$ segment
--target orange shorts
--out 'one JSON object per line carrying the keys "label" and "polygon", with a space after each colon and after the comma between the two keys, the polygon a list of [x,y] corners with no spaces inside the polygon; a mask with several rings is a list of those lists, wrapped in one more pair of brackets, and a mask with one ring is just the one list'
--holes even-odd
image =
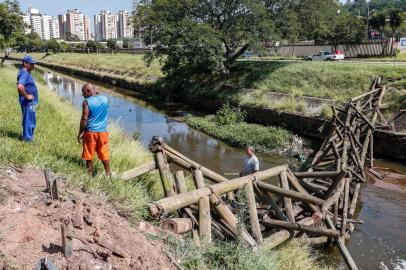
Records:
{"label": "orange shorts", "polygon": [[82,158],[85,160],[93,160],[95,151],[96,151],[99,159],[102,160],[109,160],[109,133],[107,132],[97,132],[85,131],[83,139],[83,147]]}

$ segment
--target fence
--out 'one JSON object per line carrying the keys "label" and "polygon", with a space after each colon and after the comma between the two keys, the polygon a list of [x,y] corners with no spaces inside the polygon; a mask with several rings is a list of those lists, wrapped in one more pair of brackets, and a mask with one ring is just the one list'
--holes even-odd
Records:
{"label": "fence", "polygon": [[[374,42],[368,43],[354,44],[338,45],[337,49],[344,51],[346,57],[350,57],[353,58],[358,57],[375,56],[386,55],[390,54],[391,46],[391,42]],[[336,46],[329,44],[314,45],[292,45],[272,46],[268,48],[270,55],[289,57],[304,57],[315,54],[320,51],[334,51]]]}

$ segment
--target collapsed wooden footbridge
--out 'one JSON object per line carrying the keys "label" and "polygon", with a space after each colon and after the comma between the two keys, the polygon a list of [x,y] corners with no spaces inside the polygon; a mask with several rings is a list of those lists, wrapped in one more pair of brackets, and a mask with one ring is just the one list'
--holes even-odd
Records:
{"label": "collapsed wooden footbridge", "polygon": [[[352,99],[341,108],[333,107],[333,117],[332,126],[329,134],[315,155],[307,160],[299,172],[292,172],[287,165],[280,166],[261,171],[254,174],[230,180],[190,159],[164,143],[161,138],[153,137],[149,147],[154,155],[154,161],[124,173],[122,177],[127,180],[158,169],[166,198],[148,204],[151,217],[163,219],[165,227],[177,233],[192,232],[197,244],[205,245],[211,242],[213,235],[221,239],[232,239],[240,236],[252,249],[268,249],[273,248],[294,237],[304,239],[311,244],[335,243],[350,269],[358,269],[344,243],[353,231],[357,220],[353,219],[362,183],[366,182],[366,169],[379,177],[378,173],[373,170],[373,133],[376,128],[388,128],[388,123],[379,109],[387,88],[380,77],[375,77],[369,91]],[[248,214],[247,223],[238,215],[241,205],[246,207]],[[193,176],[193,188],[188,190],[184,171]],[[174,213],[179,213],[177,218],[166,218]],[[277,180],[278,184],[271,184],[272,180]],[[178,169],[173,173],[171,169]]]}

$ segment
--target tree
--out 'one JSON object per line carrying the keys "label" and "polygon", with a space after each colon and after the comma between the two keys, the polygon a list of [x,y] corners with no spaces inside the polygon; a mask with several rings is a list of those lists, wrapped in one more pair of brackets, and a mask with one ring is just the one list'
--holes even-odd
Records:
{"label": "tree", "polygon": [[64,53],[65,52],[71,49],[71,48],[70,44],[67,43],[63,41],[63,42],[60,43],[61,51],[62,49]]}
{"label": "tree", "polygon": [[44,46],[45,45],[38,34],[34,32],[30,32],[26,37],[27,42],[26,45],[26,49],[29,51],[37,51],[41,50]]}
{"label": "tree", "polygon": [[400,10],[393,9],[389,11],[389,25],[391,30],[392,36],[391,56],[394,52],[393,53],[394,45],[394,41],[396,37],[397,30],[399,29],[403,22]]}
{"label": "tree", "polygon": [[123,41],[123,48],[128,48],[126,49],[130,48],[130,42],[129,38],[124,38]]}
{"label": "tree", "polygon": [[96,51],[98,46],[97,42],[93,40],[88,40],[86,44],[86,48],[88,48],[93,51]]}
{"label": "tree", "polygon": [[23,39],[22,37],[24,32],[24,23],[22,18],[20,9],[18,1],[14,0],[6,0],[0,3],[0,48],[4,55],[2,58],[0,66],[3,66],[4,62],[9,56],[11,48],[17,45],[16,42]]}
{"label": "tree", "polygon": [[46,46],[48,50],[54,52],[52,53],[56,53],[59,52],[60,48],[60,44],[58,43],[56,39],[52,39],[46,43]]}
{"label": "tree", "polygon": [[371,28],[377,31],[379,31],[380,35],[383,36],[385,27],[386,25],[386,16],[384,12],[378,12],[373,15],[370,20],[370,24]]}
{"label": "tree", "polygon": [[262,42],[271,38],[272,23],[265,8],[263,1],[259,0],[186,0],[153,0],[143,0],[138,7],[134,20],[137,33],[142,33],[146,44],[155,45],[155,49],[148,55],[147,60],[151,62],[153,58],[159,58],[164,62],[163,71],[167,73],[174,73],[181,70],[192,72],[219,72],[228,73],[230,65],[249,48],[261,48]]}
{"label": "tree", "polygon": [[64,39],[67,41],[78,41],[80,40],[78,36],[69,32],[65,33]]}
{"label": "tree", "polygon": [[111,49],[116,49],[117,47],[117,40],[115,39],[109,39],[107,42],[107,47]]}
{"label": "tree", "polygon": [[352,44],[359,43],[363,41],[365,37],[365,32],[366,28],[364,23],[358,19],[346,12],[343,12],[343,14],[338,14],[332,19],[330,24],[329,31],[325,32],[325,36],[321,36],[323,40],[335,46],[335,50],[339,44]]}

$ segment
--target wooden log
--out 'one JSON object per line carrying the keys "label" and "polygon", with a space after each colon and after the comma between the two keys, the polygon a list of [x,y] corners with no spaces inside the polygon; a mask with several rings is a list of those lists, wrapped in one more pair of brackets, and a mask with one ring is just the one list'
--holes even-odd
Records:
{"label": "wooden log", "polygon": [[[285,229],[283,229],[264,239],[264,240],[259,247],[260,249],[265,250],[271,249],[276,247],[277,246],[290,239],[291,237],[291,232]],[[309,226],[314,224],[315,223],[312,217],[306,217],[298,222],[298,224],[303,225],[307,225]],[[297,235],[297,231],[294,231],[293,235]]]}
{"label": "wooden log", "polygon": [[373,175],[379,179],[383,179],[384,177],[385,176],[381,174],[374,170],[375,169],[369,168],[368,171]]}
{"label": "wooden log", "polygon": [[[210,204],[209,195],[207,195],[199,199],[199,233],[200,239],[204,246],[205,245],[210,244],[212,239],[211,234],[211,223]],[[196,183],[197,188],[201,188],[205,187],[203,176],[202,172],[199,170],[195,170],[193,171],[194,175],[194,179]]]}
{"label": "wooden log", "polygon": [[[287,176],[289,181],[292,185],[298,192],[303,194],[305,195],[309,195],[309,193],[303,188],[299,182],[299,181],[289,169],[287,172]],[[313,212],[316,213],[319,211],[318,207],[314,204],[310,203],[308,203],[308,205]]]}
{"label": "wooden log", "polygon": [[339,205],[339,199],[337,199],[333,206],[334,221],[334,225],[337,225],[338,221],[338,217]]}
{"label": "wooden log", "polygon": [[261,201],[261,202],[265,204],[269,204],[271,207],[275,212],[277,218],[281,220],[287,220],[287,218],[276,202],[272,197],[272,194],[269,192],[267,192],[258,187],[257,181],[254,181],[253,185],[254,187],[255,192]]}
{"label": "wooden log", "polygon": [[79,199],[76,203],[73,210],[72,223],[73,227],[80,229],[84,228],[83,227],[83,203],[82,199]]}
{"label": "wooden log", "polygon": [[347,177],[345,181],[344,196],[344,204],[343,213],[343,217],[341,225],[341,236],[344,236],[346,232],[347,218],[348,213],[348,209],[349,205],[348,206],[349,196],[349,191],[351,179],[351,175],[348,179]]}
{"label": "wooden log", "polygon": [[365,120],[365,124],[366,122],[373,131],[374,129],[374,125],[366,118],[364,114],[357,109],[356,106],[355,107],[352,103],[351,105],[356,113],[357,113],[357,115],[363,119],[364,122]]}
{"label": "wooden log", "polygon": [[129,257],[127,253],[115,243],[109,240],[100,238],[99,237],[95,237],[94,239],[95,243],[96,243],[101,246],[112,251],[112,253],[120,257],[125,258]]}
{"label": "wooden log", "polygon": [[380,91],[380,89],[376,89],[372,90],[356,97],[352,98],[351,97],[351,102],[355,102],[360,100],[365,97],[372,95]]}
{"label": "wooden log", "polygon": [[322,236],[333,237],[339,237],[341,233],[337,230],[333,229],[329,229],[321,227],[317,227],[312,225],[305,225],[298,223],[282,221],[271,219],[266,219],[261,221],[261,223],[265,226],[273,227],[276,228],[280,228],[288,230],[293,230],[298,231],[315,234]]}
{"label": "wooden log", "polygon": [[352,198],[350,206],[349,215],[349,217],[353,217],[355,212],[356,206],[358,199],[360,189],[361,185],[361,183],[357,183],[355,186],[354,192]]}
{"label": "wooden log", "polygon": [[174,233],[179,234],[185,233],[191,231],[193,228],[193,223],[192,219],[188,218],[170,218],[172,219],[167,219],[163,221],[163,228]]}
{"label": "wooden log", "polygon": [[[197,168],[201,170],[203,174],[207,179],[216,183],[228,182],[230,180],[204,167],[199,164],[194,162],[180,154],[178,154],[185,158],[186,159],[184,159],[168,151],[166,154],[168,157],[170,161],[184,169],[189,170],[197,169]],[[228,192],[227,196],[229,200],[235,200],[235,197],[233,192]]]}
{"label": "wooden log", "polygon": [[67,219],[61,222],[61,230],[62,246],[64,253],[65,258],[69,258],[72,257],[73,253],[72,238],[69,236],[72,235],[73,231],[72,225],[70,219]]}
{"label": "wooden log", "polygon": [[285,190],[273,185],[265,183],[261,181],[258,181],[257,186],[258,184],[258,187],[265,191],[270,192],[279,196],[285,196],[292,199],[305,202],[312,203],[319,205],[323,205],[325,202],[324,200],[311,195],[298,192],[290,190]]}
{"label": "wooden log", "polygon": [[255,195],[253,186],[252,182],[248,182],[245,186],[248,210],[249,214],[251,231],[254,238],[256,239],[257,243],[261,243],[263,240],[260,226],[258,218],[257,208],[255,199]]}
{"label": "wooden log", "polygon": [[172,178],[172,175],[170,171],[169,166],[165,160],[165,159],[162,152],[158,150],[155,154],[155,161],[159,171],[162,184],[164,191],[166,197],[170,197],[175,195],[176,194],[174,190],[174,182]]}
{"label": "wooden log", "polygon": [[142,175],[150,172],[156,169],[157,169],[157,167],[155,161],[150,161],[152,162],[149,162],[140,166],[125,172],[122,174],[121,174],[120,178],[124,180],[128,180]]}
{"label": "wooden log", "polygon": [[322,206],[322,213],[325,215],[330,207],[335,203],[340,196],[344,189],[345,181],[346,178],[341,178],[332,196],[331,196],[326,200]]}
{"label": "wooden log", "polygon": [[294,175],[299,178],[333,178],[337,177],[340,173],[340,171],[323,171],[319,172],[295,172]]}
{"label": "wooden log", "polygon": [[357,173],[354,169],[350,167],[349,169],[348,167],[348,171],[352,173],[351,174],[361,181],[362,182],[366,182],[366,179]]}
{"label": "wooden log", "polygon": [[[196,190],[187,192],[187,193],[177,195],[172,197],[164,198],[156,202],[148,204],[149,209],[152,216],[156,217],[166,213],[172,212],[190,205],[197,203],[201,197],[207,196],[214,192],[219,195],[242,188],[248,181],[252,181],[252,175],[237,178],[229,181],[216,184],[212,185],[209,187],[200,188]],[[256,178],[260,180],[265,180],[273,177],[280,174],[280,172],[287,169],[286,165],[276,167],[272,168],[262,171],[256,173]]]}
{"label": "wooden log", "polygon": [[[339,238],[335,238],[338,248],[346,263],[350,270],[356,270],[358,269],[351,255],[345,245],[344,241],[338,237]],[[334,225],[330,217],[327,215],[325,218],[327,226],[331,229],[334,229]]]}
{"label": "wooden log", "polygon": [[[176,171],[175,176],[175,180],[177,188],[178,193],[181,194],[185,193],[187,192],[187,188],[185,179],[183,171],[179,170],[181,171]],[[198,225],[198,221],[194,215],[191,209],[187,207],[183,209],[187,216],[192,219],[193,224],[194,224]]]}
{"label": "wooden log", "polygon": [[374,154],[374,148],[373,144],[374,140],[373,141],[373,136],[371,136],[370,139],[369,157],[370,165],[369,163],[371,169],[372,168],[374,167],[374,157],[373,152]]}
{"label": "wooden log", "polygon": [[300,242],[298,243],[302,243],[308,245],[314,246],[318,246],[323,245],[327,243],[329,238],[324,236],[320,237],[315,237],[307,238],[309,237],[303,238],[298,238],[295,240]]}
{"label": "wooden log", "polygon": [[[291,222],[295,222],[294,212],[293,211],[292,202],[290,198],[285,196],[283,198],[284,204],[288,219]],[[281,186],[284,190],[289,191],[289,184],[287,179],[287,175],[286,171],[284,171],[280,174],[280,178]]]}
{"label": "wooden log", "polygon": [[337,186],[343,178],[347,176],[348,172],[343,170],[343,171],[340,172],[339,175],[337,175],[335,179],[326,192],[325,195],[324,199],[328,199],[333,193],[336,189]]}

